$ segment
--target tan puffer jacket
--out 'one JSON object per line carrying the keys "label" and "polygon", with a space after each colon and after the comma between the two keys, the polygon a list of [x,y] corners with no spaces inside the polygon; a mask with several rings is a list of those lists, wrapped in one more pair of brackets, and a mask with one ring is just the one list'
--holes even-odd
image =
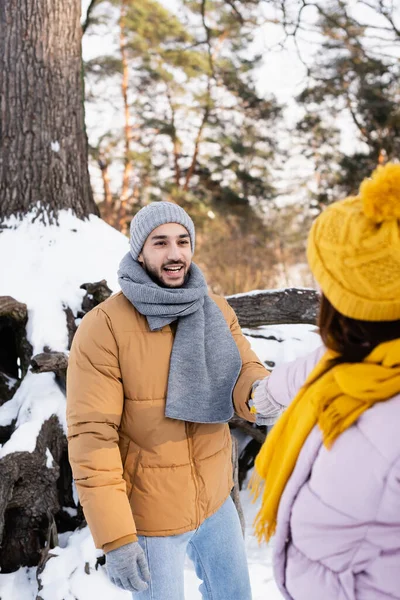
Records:
{"label": "tan puffer jacket", "polygon": [[[83,510],[97,547],[108,551],[136,539],[136,533],[148,536],[164,536],[178,534],[195,529],[221,506],[232,489],[231,447],[229,429],[227,424],[197,424],[166,418],[164,414],[171,351],[175,334],[169,325],[156,332],[151,332],[145,319],[122,294],[118,293],[88,313],[83,319],[74,338],[69,360],[67,387],[67,417],[70,462]],[[228,323],[241,355],[243,366],[234,391],[234,402],[237,413],[250,421],[254,420],[246,405],[253,383],[268,373],[259,361],[241,332],[235,313],[223,298],[212,296]]]}

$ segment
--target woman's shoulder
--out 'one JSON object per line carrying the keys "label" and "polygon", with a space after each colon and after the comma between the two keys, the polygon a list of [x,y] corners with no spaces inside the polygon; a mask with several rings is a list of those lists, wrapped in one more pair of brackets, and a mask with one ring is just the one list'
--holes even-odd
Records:
{"label": "woman's shoulder", "polygon": [[390,399],[378,402],[362,414],[356,425],[357,428],[362,435],[377,452],[391,465],[400,457],[400,393]]}

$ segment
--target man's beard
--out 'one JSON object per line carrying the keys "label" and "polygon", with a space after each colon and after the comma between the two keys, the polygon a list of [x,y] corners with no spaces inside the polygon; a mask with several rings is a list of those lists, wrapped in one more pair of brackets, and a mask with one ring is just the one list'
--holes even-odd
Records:
{"label": "man's beard", "polygon": [[[171,289],[183,287],[187,282],[190,276],[190,266],[188,269],[181,284],[177,285],[168,284],[165,282],[158,276],[156,271],[150,267],[143,261],[142,266],[153,282],[157,284],[159,287]],[[169,263],[163,266],[163,268],[166,266],[182,266],[184,270],[186,266],[182,263]]]}

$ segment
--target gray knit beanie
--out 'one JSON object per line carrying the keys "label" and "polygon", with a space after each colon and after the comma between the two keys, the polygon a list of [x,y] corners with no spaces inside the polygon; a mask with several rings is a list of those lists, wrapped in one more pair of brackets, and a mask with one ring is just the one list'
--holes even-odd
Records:
{"label": "gray knit beanie", "polygon": [[147,238],[154,229],[161,225],[168,223],[177,223],[185,227],[189,234],[190,238],[192,252],[194,252],[195,244],[195,230],[193,221],[187,213],[179,206],[171,202],[163,201],[158,202],[154,202],[142,208],[131,221],[130,230],[130,253],[134,260],[137,260],[140,253]]}

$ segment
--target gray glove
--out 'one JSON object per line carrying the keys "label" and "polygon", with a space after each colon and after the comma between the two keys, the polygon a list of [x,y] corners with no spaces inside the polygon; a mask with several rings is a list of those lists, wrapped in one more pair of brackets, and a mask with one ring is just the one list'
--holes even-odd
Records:
{"label": "gray glove", "polygon": [[150,573],[145,555],[139,543],[133,542],[106,553],[106,565],[109,578],[113,584],[122,589],[134,592],[140,592],[145,591],[148,587],[148,583],[150,580]]}

